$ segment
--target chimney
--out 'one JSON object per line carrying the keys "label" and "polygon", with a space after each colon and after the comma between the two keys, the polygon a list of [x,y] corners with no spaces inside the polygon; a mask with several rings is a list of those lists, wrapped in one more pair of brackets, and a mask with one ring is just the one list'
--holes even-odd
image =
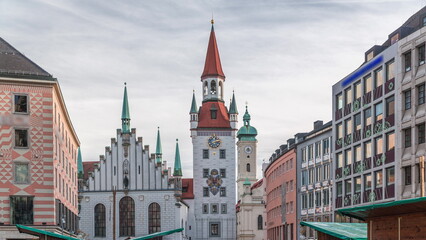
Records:
{"label": "chimney", "polygon": [[323,126],[323,121],[322,120],[318,120],[314,122],[314,130],[316,130]]}

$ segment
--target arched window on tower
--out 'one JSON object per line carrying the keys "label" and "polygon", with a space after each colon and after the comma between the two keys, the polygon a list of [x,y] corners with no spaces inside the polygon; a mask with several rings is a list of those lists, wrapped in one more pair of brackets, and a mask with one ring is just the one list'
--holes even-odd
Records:
{"label": "arched window on tower", "polygon": [[217,87],[216,83],[213,79],[210,84],[211,85],[210,90],[211,90],[211,94],[216,94],[217,88]]}
{"label": "arched window on tower", "polygon": [[263,216],[262,215],[258,215],[257,221],[258,225],[258,230],[263,230]]}
{"label": "arched window on tower", "polygon": [[250,165],[248,162],[246,166],[246,171],[249,172],[251,171],[250,166]]}
{"label": "arched window on tower", "polygon": [[120,224],[119,233],[120,236],[135,236],[135,205],[134,201],[131,197],[127,196],[121,199],[119,203],[119,217],[120,215],[119,224]]}
{"label": "arched window on tower", "polygon": [[161,211],[160,206],[159,204],[154,202],[149,205],[148,214],[149,212],[148,220],[149,234],[159,232],[161,231]]}
{"label": "arched window on tower", "polygon": [[203,94],[205,97],[208,93],[208,82],[206,81],[204,83],[203,90]]}
{"label": "arched window on tower", "polygon": [[95,232],[94,236],[97,237],[105,237],[106,235],[106,215],[105,206],[102,204],[98,204],[95,206],[94,213],[94,222]]}
{"label": "arched window on tower", "polygon": [[223,99],[223,84],[220,80],[219,83],[219,90],[218,95],[220,99]]}

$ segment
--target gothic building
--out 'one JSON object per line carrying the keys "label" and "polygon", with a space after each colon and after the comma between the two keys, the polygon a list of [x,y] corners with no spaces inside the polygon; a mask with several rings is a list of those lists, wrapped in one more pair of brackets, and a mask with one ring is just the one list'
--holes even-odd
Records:
{"label": "gothic building", "polygon": [[[181,199],[182,193],[181,189],[182,185],[181,181],[182,173],[178,145],[176,141],[176,152],[173,175],[171,175],[171,170],[162,159],[162,150],[159,130],[158,129],[156,152],[150,154],[148,145],[143,145],[143,137],[136,137],[136,129],[130,127],[130,116],[127,90],[125,86],[122,114],[122,128],[117,130],[117,137],[111,139],[111,146],[105,148],[105,155],[100,155],[100,161],[94,165],[93,171],[88,173],[88,179],[81,186],[79,199],[80,205],[80,229],[88,239],[127,239],[131,237],[139,237],[159,232],[164,233],[163,239],[185,239],[184,233],[179,233],[187,222],[186,218],[189,207]],[[79,156],[79,177],[83,178],[81,158]]]}
{"label": "gothic building", "polygon": [[194,93],[190,113],[190,128],[193,147],[193,163],[194,199],[190,201],[190,220],[189,233],[192,239],[236,239],[236,216],[234,208],[236,201],[236,179],[235,146],[238,114],[234,95],[229,110],[225,107],[224,96],[224,90],[225,76],[222,69],[214,29],[212,24],[204,69],[201,77],[202,95],[202,106],[197,108]]}

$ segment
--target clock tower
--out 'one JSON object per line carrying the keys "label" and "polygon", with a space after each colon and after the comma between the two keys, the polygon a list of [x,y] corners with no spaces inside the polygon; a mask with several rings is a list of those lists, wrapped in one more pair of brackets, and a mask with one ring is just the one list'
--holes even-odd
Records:
{"label": "clock tower", "polygon": [[225,106],[224,95],[225,76],[222,68],[212,19],[212,25],[204,69],[201,76],[202,98],[202,103],[199,109],[197,107],[195,93],[193,93],[190,114],[190,128],[193,147],[193,165],[194,199],[190,217],[191,239],[236,239],[236,215],[235,211],[236,197],[236,153],[236,137],[238,114],[236,107],[235,97],[233,94],[229,109]]}
{"label": "clock tower", "polygon": [[238,167],[237,185],[238,189],[238,198],[239,200],[244,193],[244,185],[250,184],[251,185],[257,181],[256,176],[256,163],[257,141],[256,137],[257,135],[257,129],[250,125],[251,118],[246,105],[246,110],[243,117],[244,125],[239,130],[237,134],[238,142],[237,141],[238,155],[237,157]]}

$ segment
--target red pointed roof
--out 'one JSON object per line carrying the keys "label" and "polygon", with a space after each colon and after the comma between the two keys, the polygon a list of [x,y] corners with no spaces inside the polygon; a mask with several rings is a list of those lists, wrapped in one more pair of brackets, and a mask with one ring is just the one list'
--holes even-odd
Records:
{"label": "red pointed roof", "polygon": [[[214,101],[212,102],[204,102],[201,107],[199,114],[199,117],[198,128],[230,128],[230,122],[227,110],[223,102],[219,101]],[[217,112],[216,119],[212,119],[211,116],[211,109],[216,109]]]}
{"label": "red pointed roof", "polygon": [[213,25],[212,25],[210,37],[207,51],[205,63],[204,70],[201,77],[202,78],[209,76],[219,76],[225,78],[225,76],[222,69],[218,48],[214,30]]}

